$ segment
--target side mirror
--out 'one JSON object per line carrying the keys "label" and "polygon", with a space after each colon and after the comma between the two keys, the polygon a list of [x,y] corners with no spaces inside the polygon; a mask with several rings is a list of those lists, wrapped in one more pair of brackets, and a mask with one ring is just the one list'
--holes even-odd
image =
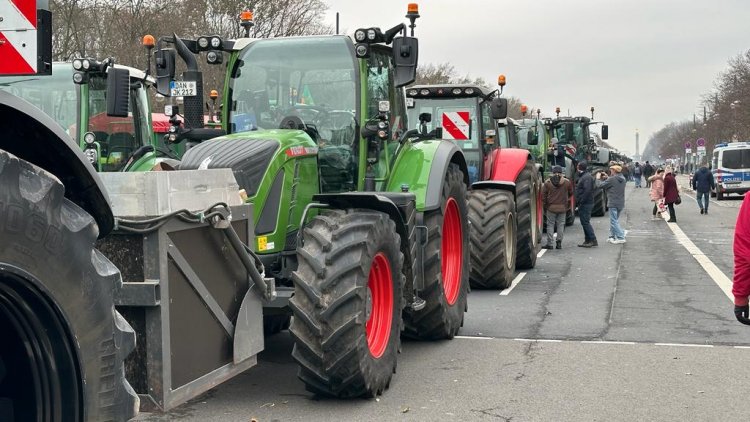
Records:
{"label": "side mirror", "polygon": [[112,67],[108,69],[107,78],[107,110],[106,115],[114,117],[128,117],[129,101],[129,70]]}
{"label": "side mirror", "polygon": [[415,81],[418,59],[418,39],[414,37],[398,37],[393,40],[392,47],[393,60],[395,71],[394,80],[396,87],[402,87]]}
{"label": "side mirror", "polygon": [[156,89],[158,93],[166,97],[171,96],[170,87],[170,82],[175,79],[176,67],[176,53],[174,49],[162,49],[154,52],[157,84]]}
{"label": "side mirror", "polygon": [[603,125],[601,131],[601,136],[603,140],[607,140],[608,138],[608,125]]}
{"label": "side mirror", "polygon": [[425,112],[427,113],[420,113],[419,115],[419,119],[420,123],[430,123],[432,119],[432,117],[431,113]]}
{"label": "side mirror", "polygon": [[568,143],[572,143],[574,140],[574,129],[573,124],[569,123],[565,125],[565,142]]}
{"label": "side mirror", "polygon": [[531,131],[528,131],[527,134],[526,144],[529,145],[537,145],[538,143],[538,134],[535,133]]}
{"label": "side mirror", "polygon": [[507,118],[508,110],[508,100],[504,98],[496,98],[491,101],[490,106],[490,113],[492,118],[496,120],[503,119]]}

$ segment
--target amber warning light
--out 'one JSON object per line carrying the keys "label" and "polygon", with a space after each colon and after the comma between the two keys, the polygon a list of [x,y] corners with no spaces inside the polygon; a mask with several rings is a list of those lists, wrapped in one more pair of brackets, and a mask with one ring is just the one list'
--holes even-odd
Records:
{"label": "amber warning light", "polygon": [[243,10],[240,15],[240,19],[243,21],[252,21],[253,19],[253,12],[249,10]]}
{"label": "amber warning light", "polygon": [[527,111],[528,111],[528,107],[524,104],[522,104],[520,110],[521,108],[521,113],[524,115],[526,115]]}
{"label": "amber warning light", "polygon": [[408,13],[418,13],[419,11],[418,4],[416,3],[409,3],[408,6],[408,10],[407,8]]}
{"label": "amber warning light", "polygon": [[142,45],[147,48],[153,48],[155,45],[155,38],[151,35],[145,35],[142,40]]}
{"label": "amber warning light", "polygon": [[502,87],[506,85],[506,76],[501,74],[501,75],[498,76],[498,85]]}

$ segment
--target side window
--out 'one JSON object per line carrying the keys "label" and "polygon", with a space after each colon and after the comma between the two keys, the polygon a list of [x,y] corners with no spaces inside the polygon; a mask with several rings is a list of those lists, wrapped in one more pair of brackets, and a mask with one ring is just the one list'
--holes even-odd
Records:
{"label": "side window", "polygon": [[129,106],[129,117],[111,117],[106,114],[106,79],[102,77],[91,77],[89,84],[89,114],[87,131],[93,132],[102,149],[101,153],[102,171],[117,171],[124,166],[128,158],[140,145],[138,141],[141,136],[136,136],[135,127],[132,110],[136,98],[132,91]]}
{"label": "side window", "polygon": [[367,87],[368,91],[367,112],[367,119],[375,117],[378,113],[378,105],[379,101],[390,101],[391,91],[391,86],[390,57],[381,52],[373,52],[367,62],[368,66],[367,73],[368,82]]}

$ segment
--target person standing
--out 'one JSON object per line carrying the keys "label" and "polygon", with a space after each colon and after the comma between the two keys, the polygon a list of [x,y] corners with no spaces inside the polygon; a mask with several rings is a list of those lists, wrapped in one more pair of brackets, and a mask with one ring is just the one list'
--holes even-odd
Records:
{"label": "person standing", "polygon": [[624,209],[625,203],[625,195],[626,179],[621,175],[622,168],[619,164],[610,166],[611,176],[607,177],[605,173],[597,173],[597,186],[605,190],[607,195],[607,205],[609,209],[610,219],[610,235],[607,241],[614,244],[619,244],[626,243],[625,236],[625,232],[621,227],[619,223],[619,217]]}
{"label": "person standing", "polygon": [[578,179],[575,191],[576,204],[578,208],[579,219],[584,232],[584,242],[577,246],[587,248],[599,246],[598,244],[594,230],[590,222],[592,209],[594,204],[594,196],[595,182],[593,176],[587,172],[587,166],[586,162],[580,162],[577,167],[578,173]]}
{"label": "person standing", "polygon": [[669,210],[670,217],[668,222],[677,222],[674,207],[675,203],[679,197],[679,192],[675,177],[673,171],[672,167],[668,167],[665,169],[664,184],[664,199],[667,206]]}
{"label": "person standing", "polygon": [[654,203],[652,214],[652,219],[658,219],[657,212],[658,212],[660,216],[664,206],[664,169],[658,169],[655,175],[649,177],[647,180],[651,187],[649,192],[650,198]]}
{"label": "person standing", "polygon": [[641,188],[641,183],[642,169],[639,163],[637,161],[633,170],[633,176],[635,184],[635,188]]}
{"label": "person standing", "polygon": [[561,249],[567,211],[570,205],[569,199],[573,194],[573,187],[571,182],[563,176],[563,170],[561,166],[555,165],[552,169],[552,176],[543,184],[542,193],[543,207],[545,211],[547,222],[547,241],[543,249],[553,249],[553,234],[557,225],[557,232],[556,249]]}
{"label": "person standing", "polygon": [[712,189],[715,189],[715,183],[712,174],[704,164],[694,173],[692,180],[692,189],[697,192],[697,202],[700,209],[700,214],[708,214],[709,194]]}
{"label": "person standing", "polygon": [[733,248],[734,254],[734,272],[732,293],[734,297],[734,310],[737,320],[744,324],[750,325],[750,310],[748,304],[748,298],[750,295],[750,195],[746,195],[742,203],[737,218],[735,228]]}
{"label": "person standing", "polygon": [[643,167],[643,175],[646,182],[646,187],[649,188],[651,187],[651,181],[649,180],[655,173],[655,168],[648,162],[650,161],[646,161],[644,166]]}

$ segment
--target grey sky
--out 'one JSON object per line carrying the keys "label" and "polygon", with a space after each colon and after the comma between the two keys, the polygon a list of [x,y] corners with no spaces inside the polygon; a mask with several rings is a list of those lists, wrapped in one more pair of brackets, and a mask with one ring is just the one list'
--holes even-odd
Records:
{"label": "grey sky", "polygon": [[[564,115],[569,108],[572,115],[588,115],[591,105],[596,107],[596,119],[608,122],[611,144],[622,150],[635,153],[635,129],[640,129],[640,152],[651,134],[670,121],[692,118],[693,113],[701,115],[700,96],[710,90],[717,75],[725,68],[728,59],[750,48],[750,36],[746,30],[750,17],[750,0],[688,1],[664,0],[533,0],[509,2],[502,0],[428,0],[419,2],[421,18],[417,22],[417,35],[420,39],[420,63],[451,62],[459,72],[483,77],[492,83],[500,72],[507,75],[506,94],[520,97],[529,106],[542,109],[542,115],[553,115],[555,106],[560,106]],[[350,34],[359,27],[378,26],[385,29],[405,20],[407,1],[381,0],[370,2],[347,0],[324,0],[331,7],[326,20],[333,25],[336,11],[340,12],[342,32]]]}

